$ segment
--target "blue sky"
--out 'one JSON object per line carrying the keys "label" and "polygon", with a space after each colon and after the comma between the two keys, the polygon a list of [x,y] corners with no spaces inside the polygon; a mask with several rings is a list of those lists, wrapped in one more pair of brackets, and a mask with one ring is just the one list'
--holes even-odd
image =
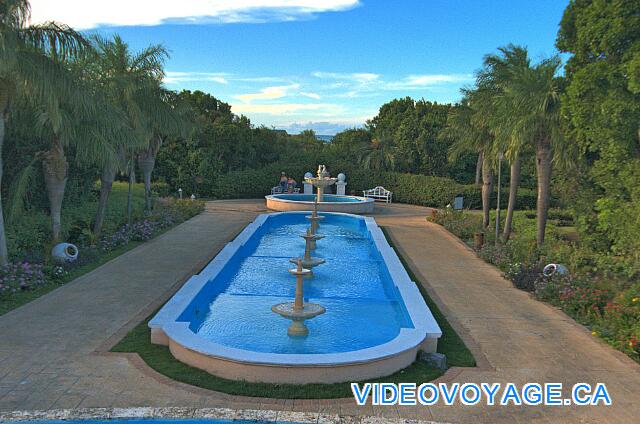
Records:
{"label": "blue sky", "polygon": [[460,99],[460,87],[473,83],[473,74],[481,64],[483,55],[511,42],[528,46],[533,59],[555,54],[554,43],[559,22],[568,0],[211,0],[113,0],[106,2],[79,0],[31,0],[34,21],[57,20],[81,29],[99,31],[106,35],[117,32],[136,50],[153,43],[161,43],[171,51],[165,83],[168,88],[206,91],[231,104],[235,113],[247,115],[254,124],[287,129],[292,133],[310,127],[320,134],[332,134],[345,128],[360,125],[376,114],[380,105],[394,98],[408,96],[441,102],[454,102]]}

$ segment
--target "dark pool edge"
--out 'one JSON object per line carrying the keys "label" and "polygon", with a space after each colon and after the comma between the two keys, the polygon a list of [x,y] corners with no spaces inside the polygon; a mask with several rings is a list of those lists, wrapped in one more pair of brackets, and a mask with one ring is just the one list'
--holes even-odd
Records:
{"label": "dark pool edge", "polygon": [[311,424],[444,424],[432,421],[408,419],[396,419],[373,416],[362,416],[316,413],[287,411],[216,408],[155,407],[133,407],[131,408],[90,408],[0,412],[0,422],[49,421],[121,420],[128,419],[173,419],[196,420],[221,420],[275,422],[281,422]]}

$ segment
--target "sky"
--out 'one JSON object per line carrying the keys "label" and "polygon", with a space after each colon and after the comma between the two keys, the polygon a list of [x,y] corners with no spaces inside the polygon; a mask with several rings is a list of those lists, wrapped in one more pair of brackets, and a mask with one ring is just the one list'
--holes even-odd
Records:
{"label": "sky", "polygon": [[559,23],[568,0],[206,0],[111,0],[107,2],[90,0],[31,0],[33,23],[54,20],[88,32],[97,32],[107,36],[118,32],[134,51],[155,43],[164,45],[171,53],[166,65],[165,87],[175,90],[203,90],[232,105],[232,111],[249,117],[253,124],[284,129],[292,133],[311,128],[319,134],[331,135],[346,128],[361,126],[376,114],[381,105],[393,99],[408,96],[444,103],[460,101],[460,88],[473,84],[473,74],[481,66],[483,56],[510,42],[527,46],[532,58],[540,59],[557,53],[554,44]]}

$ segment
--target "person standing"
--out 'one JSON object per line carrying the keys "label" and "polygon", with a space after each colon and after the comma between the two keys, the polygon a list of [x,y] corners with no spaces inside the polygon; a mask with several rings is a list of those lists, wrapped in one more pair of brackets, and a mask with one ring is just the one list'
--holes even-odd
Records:
{"label": "person standing", "polygon": [[297,183],[293,178],[294,177],[289,177],[287,183],[287,190],[289,193],[293,193],[295,190]]}
{"label": "person standing", "polygon": [[288,179],[285,173],[286,172],[281,172],[280,180],[279,183],[281,190],[282,194],[283,193],[287,190]]}

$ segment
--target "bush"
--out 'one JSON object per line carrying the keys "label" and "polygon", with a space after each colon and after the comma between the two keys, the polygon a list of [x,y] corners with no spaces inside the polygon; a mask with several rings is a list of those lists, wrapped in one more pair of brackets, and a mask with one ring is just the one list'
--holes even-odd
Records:
{"label": "bush", "polygon": [[506,266],[505,277],[511,280],[516,288],[532,293],[536,292],[536,283],[542,276],[542,267],[538,265],[530,266],[520,263],[511,263]]}
{"label": "bush", "polygon": [[466,241],[472,239],[476,232],[482,231],[481,223],[481,216],[470,217],[460,211],[456,211],[450,208],[446,208],[440,211],[436,211],[432,216],[427,218],[430,221],[441,225],[454,234]]}
{"label": "bush", "polygon": [[161,197],[167,197],[171,195],[172,191],[169,185],[165,182],[153,182],[151,185],[151,190],[156,196]]}
{"label": "bush", "polygon": [[[397,202],[439,208],[453,203],[455,197],[461,194],[464,198],[464,207],[472,209],[481,208],[481,199],[480,186],[460,184],[450,178],[393,172],[382,172],[365,170],[348,163],[335,163],[331,171],[334,176],[343,171],[347,176],[347,191],[361,195],[362,191],[380,185],[393,192],[393,200]],[[304,172],[314,172],[314,165],[302,162],[298,163],[275,163],[263,168],[230,172],[220,176],[206,188],[200,195],[217,199],[250,198],[261,198],[271,192],[271,188],[277,185],[280,172],[284,172],[294,177],[299,184],[303,183]],[[536,195],[534,190],[519,189],[516,208],[525,209],[535,207]],[[508,189],[503,187],[501,206],[506,209],[508,200]],[[492,198],[492,205],[496,201],[495,194]]]}

